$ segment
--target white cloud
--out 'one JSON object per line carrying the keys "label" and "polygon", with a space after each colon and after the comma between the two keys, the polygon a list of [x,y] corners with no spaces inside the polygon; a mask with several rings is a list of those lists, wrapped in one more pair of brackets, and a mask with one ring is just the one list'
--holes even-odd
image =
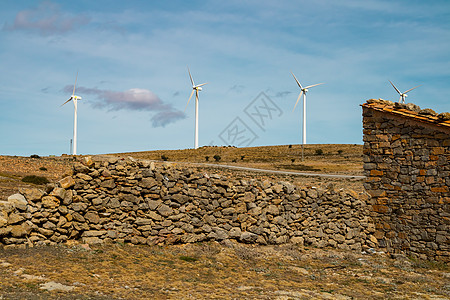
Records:
{"label": "white cloud", "polygon": [[61,34],[73,30],[77,26],[89,23],[90,19],[89,17],[82,15],[68,15],[60,10],[59,5],[52,3],[48,1],[43,2],[37,7],[31,9],[19,11],[16,16],[13,24],[11,25],[6,24],[3,29],[12,31],[21,30],[34,32],[38,32],[43,35]]}

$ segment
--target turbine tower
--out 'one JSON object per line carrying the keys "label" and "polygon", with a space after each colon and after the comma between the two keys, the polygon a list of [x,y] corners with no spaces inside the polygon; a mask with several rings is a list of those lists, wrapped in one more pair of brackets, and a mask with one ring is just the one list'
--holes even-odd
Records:
{"label": "turbine tower", "polygon": [[196,86],[191,75],[189,68],[188,69],[189,76],[192,84],[192,91],[188,100],[185,110],[186,111],[188,105],[195,91],[195,125],[194,144],[194,149],[198,149],[198,111],[199,91],[203,90],[201,89],[202,86],[207,84],[208,83],[204,83],[197,85]]}
{"label": "turbine tower", "polygon": [[323,84],[323,83],[316,84],[303,87],[302,86],[293,73],[291,72],[294,78],[301,90],[294,107],[293,110],[294,111],[302,95],[303,95],[303,121],[302,140],[302,162],[303,160],[303,150],[304,146],[306,143],[306,92],[307,94],[309,88],[317,86]]}
{"label": "turbine tower", "polygon": [[412,88],[402,93],[389,79],[389,81],[393,87],[398,93],[400,96],[399,103],[405,103],[405,99],[407,96],[406,92],[407,93],[420,86],[421,85]]}
{"label": "turbine tower", "polygon": [[75,90],[77,81],[78,71],[77,73],[75,83],[73,88],[73,92],[71,97],[64,103],[60,106],[66,105],[65,104],[72,100],[74,104],[74,120],[73,139],[73,149],[72,153],[73,155],[77,155],[77,101],[82,99],[82,97],[75,95]]}

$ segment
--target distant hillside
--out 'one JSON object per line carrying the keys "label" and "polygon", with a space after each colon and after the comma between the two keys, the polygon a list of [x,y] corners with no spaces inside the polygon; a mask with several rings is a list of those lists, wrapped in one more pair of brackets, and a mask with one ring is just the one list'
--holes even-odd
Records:
{"label": "distant hillside", "polygon": [[291,145],[269,146],[239,148],[233,147],[212,147],[206,146],[198,149],[170,150],[162,150],[113,154],[112,155],[125,157],[130,156],[141,159],[174,161],[179,162],[212,163],[247,166],[260,168],[280,170],[321,172],[328,173],[362,175],[362,162],[363,146],[351,144],[316,144],[314,145],[306,145],[304,151],[304,160],[302,163],[302,149],[301,145]]}

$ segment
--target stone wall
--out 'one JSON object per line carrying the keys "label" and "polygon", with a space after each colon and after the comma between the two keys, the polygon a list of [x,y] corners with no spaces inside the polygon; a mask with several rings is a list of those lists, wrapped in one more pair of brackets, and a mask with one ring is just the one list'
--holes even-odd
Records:
{"label": "stone wall", "polygon": [[47,185],[45,189],[20,189],[20,193],[13,195],[6,201],[0,201],[0,242],[6,247],[61,243],[70,240],[80,240],[86,243],[98,243],[106,241],[125,242],[136,244],[188,243],[200,241],[232,239],[247,243],[270,244],[293,243],[323,247],[329,246],[344,249],[360,250],[369,247],[375,247],[377,241],[373,235],[375,228],[370,216],[370,206],[365,205],[369,196],[351,191],[329,189],[301,188],[286,182],[257,181],[249,178],[230,178],[217,174],[210,174],[169,164],[157,166],[153,163],[131,159],[119,160],[115,158],[103,159],[86,157],[81,161],[74,164],[73,173],[56,183]]}
{"label": "stone wall", "polygon": [[380,247],[392,252],[405,252],[418,257],[449,261],[450,255],[450,114],[444,113],[438,115],[430,109],[422,110],[414,104],[401,104],[383,100],[369,100],[363,105],[364,149],[364,168],[366,176],[365,188],[370,195],[376,229],[375,235]]}

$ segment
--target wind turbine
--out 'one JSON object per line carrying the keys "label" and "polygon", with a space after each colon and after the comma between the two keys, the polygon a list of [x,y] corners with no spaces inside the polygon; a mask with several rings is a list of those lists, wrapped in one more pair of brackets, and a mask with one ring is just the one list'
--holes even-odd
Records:
{"label": "wind turbine", "polygon": [[188,71],[192,85],[192,91],[186,106],[185,111],[186,111],[188,105],[195,91],[195,98],[196,96],[195,103],[195,126],[194,145],[194,149],[198,149],[198,107],[199,91],[203,90],[201,89],[202,86],[207,84],[208,83],[204,83],[197,85],[196,86],[191,75],[189,68],[188,67]]}
{"label": "wind turbine", "polygon": [[302,95],[303,95],[303,124],[302,143],[302,162],[303,160],[303,152],[304,146],[306,143],[306,95],[308,91],[308,89],[322,84],[324,83],[320,83],[303,87],[302,86],[293,73],[291,71],[291,73],[296,81],[301,90],[294,107],[293,110],[294,111]]}
{"label": "wind turbine", "polygon": [[60,106],[66,105],[65,104],[72,100],[74,104],[74,120],[73,139],[73,155],[77,155],[77,101],[82,99],[82,97],[75,95],[75,90],[77,81],[78,71],[77,73],[75,83],[73,88],[73,92],[71,97],[64,103]]}
{"label": "wind turbine", "polygon": [[421,85],[412,88],[402,93],[389,79],[389,81],[394,88],[398,93],[400,96],[399,103],[405,103],[405,99],[407,96],[406,92],[407,93],[420,86]]}

